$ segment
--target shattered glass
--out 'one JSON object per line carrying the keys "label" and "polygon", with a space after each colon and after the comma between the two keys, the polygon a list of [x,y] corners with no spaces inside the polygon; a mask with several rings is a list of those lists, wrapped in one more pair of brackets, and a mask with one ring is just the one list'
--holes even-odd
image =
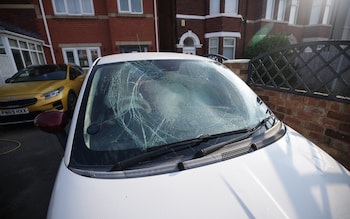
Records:
{"label": "shattered glass", "polygon": [[227,71],[222,67],[210,62],[205,62],[186,60],[147,60],[112,64],[101,67],[95,73],[91,87],[86,110],[84,124],[84,139],[87,146],[90,150],[99,151],[135,149],[143,150],[148,148],[194,138],[204,134],[216,134],[245,128],[256,123],[258,117],[265,112],[252,104],[258,105],[255,95],[249,92],[242,93],[238,83],[232,83],[237,79],[231,76],[232,72]]}

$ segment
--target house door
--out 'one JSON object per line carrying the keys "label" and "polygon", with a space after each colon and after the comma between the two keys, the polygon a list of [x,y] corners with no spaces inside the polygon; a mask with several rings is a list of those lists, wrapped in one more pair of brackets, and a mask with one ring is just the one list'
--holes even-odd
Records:
{"label": "house door", "polygon": [[202,44],[200,44],[200,41],[197,35],[190,30],[186,31],[181,37],[179,41],[179,44],[177,44],[177,48],[182,50],[183,53],[196,55],[196,49],[198,48],[202,48]]}

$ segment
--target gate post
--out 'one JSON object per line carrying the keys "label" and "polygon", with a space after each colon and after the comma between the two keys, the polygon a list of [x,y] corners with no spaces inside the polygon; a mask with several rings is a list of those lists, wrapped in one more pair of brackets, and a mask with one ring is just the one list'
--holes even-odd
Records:
{"label": "gate post", "polygon": [[240,77],[243,81],[247,82],[248,76],[248,68],[250,59],[236,59],[232,60],[227,60],[223,62],[228,68]]}

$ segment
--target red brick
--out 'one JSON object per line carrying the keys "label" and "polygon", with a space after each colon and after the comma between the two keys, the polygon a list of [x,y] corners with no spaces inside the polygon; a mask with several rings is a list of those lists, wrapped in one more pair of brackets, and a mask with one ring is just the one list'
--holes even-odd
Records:
{"label": "red brick", "polygon": [[315,104],[316,100],[315,98],[307,97],[306,97],[304,99],[305,104],[312,105],[317,105]]}
{"label": "red brick", "polygon": [[286,101],[285,106],[287,108],[289,108],[293,110],[294,111],[302,111],[304,107],[304,104],[302,102],[294,101]]}
{"label": "red brick", "polygon": [[272,111],[276,111],[276,105],[270,102],[266,102],[266,104]]}
{"label": "red brick", "polygon": [[304,96],[292,94],[288,94],[290,95],[286,96],[287,99],[291,101],[295,101],[301,103],[303,103],[304,99]]}
{"label": "red brick", "polygon": [[350,124],[348,123],[342,123],[340,124],[339,125],[339,130],[342,131],[350,133]]}
{"label": "red brick", "polygon": [[294,110],[290,109],[287,108],[286,110],[286,114],[291,115],[293,115],[293,111]]}
{"label": "red brick", "polygon": [[350,152],[350,143],[345,143],[342,141],[337,140],[333,140],[330,145],[332,145],[330,146],[338,150],[343,152],[348,153]]}
{"label": "red brick", "polygon": [[327,117],[332,118],[337,120],[342,121],[350,122],[350,115],[337,112],[331,111],[329,111],[327,115]]}
{"label": "red brick", "polygon": [[308,114],[310,113],[301,112],[297,112],[296,115],[298,118],[305,120],[312,120],[312,115]]}
{"label": "red brick", "polygon": [[273,103],[277,105],[284,106],[285,102],[286,101],[278,97],[274,96],[273,96],[271,97],[270,98],[270,102]]}
{"label": "red brick", "polygon": [[314,143],[318,144],[322,143],[329,144],[330,140],[329,138],[328,138],[322,133],[313,132],[311,131],[308,136],[309,137],[311,141],[316,142]]}
{"label": "red brick", "polygon": [[344,167],[350,171],[350,161],[349,159],[350,155],[339,154],[341,155],[334,157],[337,161],[341,163]]}
{"label": "red brick", "polygon": [[325,134],[325,135],[330,137],[336,139],[340,140],[344,142],[350,142],[350,135],[345,134],[338,131],[335,131],[330,129],[326,129]]}
{"label": "red brick", "polygon": [[334,148],[329,146],[331,145],[329,144],[323,144],[321,143],[317,145],[321,148],[321,149],[325,151],[329,154],[334,158],[338,157],[340,156],[340,152]]}
{"label": "red brick", "polygon": [[277,117],[278,119],[283,120],[284,120],[284,116],[285,118],[284,114],[278,113],[279,112],[274,112],[274,113]]}
{"label": "red brick", "polygon": [[323,124],[327,127],[331,128],[336,129],[338,128],[338,124],[339,124],[337,120],[336,122],[336,120],[325,117],[323,117],[321,121],[322,121]]}
{"label": "red brick", "polygon": [[328,102],[327,100],[319,100],[318,107],[327,108]]}
{"label": "red brick", "polygon": [[299,130],[301,125],[302,125],[302,121],[299,119],[295,117],[293,117],[287,116],[289,117],[285,117],[284,122],[285,120],[285,123],[289,125],[294,128],[294,127],[298,127],[298,131]]}
{"label": "red brick", "polygon": [[261,88],[257,87],[254,87],[253,89],[256,93],[263,94],[265,93],[265,90]]}
{"label": "red brick", "polygon": [[310,131],[319,133],[323,135],[323,134],[325,130],[326,129],[322,126],[314,123],[306,123],[305,128],[309,129]]}
{"label": "red brick", "polygon": [[345,113],[350,114],[350,104],[342,104],[344,110],[342,111]]}
{"label": "red brick", "polygon": [[306,105],[305,107],[304,105],[304,110],[306,113],[310,113],[311,115],[324,116],[326,115],[326,110],[323,108],[312,106]]}
{"label": "red brick", "polygon": [[329,106],[330,110],[336,111],[339,111],[341,107],[341,103],[335,102],[331,102],[330,104],[330,108]]}
{"label": "red brick", "polygon": [[327,104],[328,101],[321,99],[314,98],[310,97],[305,97],[305,102],[306,104],[318,107],[326,108]]}
{"label": "red brick", "polygon": [[265,95],[270,96],[279,96],[279,92],[269,90],[265,90]]}
{"label": "red brick", "polygon": [[286,108],[285,107],[277,106],[276,109],[276,111],[284,114],[286,113]]}
{"label": "red brick", "polygon": [[271,106],[277,117],[283,120],[288,125],[314,142],[319,145],[324,145],[324,147],[329,154],[346,166],[350,167],[350,104],[341,103],[333,101],[321,100],[316,98],[306,97],[286,93],[275,95],[275,91],[268,91],[268,95],[264,93],[269,101],[267,101],[269,106]]}
{"label": "red brick", "polygon": [[261,100],[265,102],[268,102],[269,101],[269,97],[267,96],[260,96]]}
{"label": "red brick", "polygon": [[292,115],[293,111],[291,109],[284,107],[280,106],[276,106],[276,111],[284,114],[291,115]]}

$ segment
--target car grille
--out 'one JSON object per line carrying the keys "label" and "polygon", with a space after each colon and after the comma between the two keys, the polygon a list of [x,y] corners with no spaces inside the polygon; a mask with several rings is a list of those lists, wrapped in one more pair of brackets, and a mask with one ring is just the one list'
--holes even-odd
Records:
{"label": "car grille", "polygon": [[52,104],[54,108],[58,110],[62,110],[63,108],[62,102],[61,101],[57,101]]}
{"label": "car grille", "polygon": [[27,99],[20,99],[14,100],[0,101],[0,108],[5,109],[11,109],[23,107],[29,106],[34,104],[38,101],[37,100],[36,98],[29,98]]}

